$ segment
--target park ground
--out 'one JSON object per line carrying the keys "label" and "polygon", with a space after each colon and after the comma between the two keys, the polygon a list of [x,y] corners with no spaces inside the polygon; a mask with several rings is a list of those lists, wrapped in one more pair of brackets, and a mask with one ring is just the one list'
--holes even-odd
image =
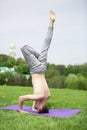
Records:
{"label": "park ground", "polygon": [[[80,90],[64,89],[52,89],[52,88],[50,89],[51,93],[51,97],[47,102],[47,103],[50,109],[51,108],[59,109],[66,108],[77,109],[81,109],[81,113],[78,114],[74,116],[66,118],[47,117],[40,116],[28,114],[22,114],[15,111],[1,110],[0,111],[0,130],[87,130],[87,91]],[[14,86],[16,87],[8,86],[0,86],[0,107],[3,107],[11,105],[17,105],[18,103],[18,97],[21,95],[32,93],[33,91],[32,87],[24,87]],[[32,105],[32,101],[26,101],[24,105],[28,105],[30,106]]]}

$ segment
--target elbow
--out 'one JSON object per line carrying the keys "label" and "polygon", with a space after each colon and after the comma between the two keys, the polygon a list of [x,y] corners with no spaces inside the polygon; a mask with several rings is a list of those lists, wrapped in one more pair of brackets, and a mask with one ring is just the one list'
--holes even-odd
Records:
{"label": "elbow", "polygon": [[21,96],[19,96],[19,102],[23,102],[23,97]]}

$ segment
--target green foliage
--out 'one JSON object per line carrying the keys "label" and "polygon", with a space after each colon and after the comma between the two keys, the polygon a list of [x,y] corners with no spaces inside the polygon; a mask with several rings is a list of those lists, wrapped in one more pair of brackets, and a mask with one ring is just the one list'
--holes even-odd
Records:
{"label": "green foliage", "polygon": [[25,62],[25,60],[21,58],[18,58],[16,61],[16,65],[20,65],[20,64]]}
{"label": "green foliage", "polygon": [[65,88],[65,77],[63,76],[55,76],[47,80],[48,84],[49,87],[54,88]]}
{"label": "green foliage", "polygon": [[86,77],[87,79],[87,63],[83,64],[79,66],[80,68],[79,74],[80,73]]}
{"label": "green foliage", "polygon": [[[49,64],[47,65],[46,77],[49,87],[51,87],[51,88],[64,88],[65,87],[65,78],[64,78],[65,77],[60,75],[60,72],[59,73],[58,66],[56,67],[56,65],[52,64],[51,65]],[[62,70],[62,69],[61,69]],[[62,71],[61,71],[62,72]]]}
{"label": "green foliage", "polygon": [[4,66],[8,66],[7,65],[8,56],[3,54],[0,54],[0,67]]}
{"label": "green foliage", "polygon": [[66,70],[65,65],[56,65],[56,67],[58,70],[60,74],[61,75],[65,75]]}
{"label": "green foliage", "polygon": [[47,64],[47,65],[46,78],[49,79],[52,77],[59,75],[59,71],[57,70],[56,65],[52,64]]}
{"label": "green foliage", "polygon": [[79,77],[78,75],[78,81],[79,89],[83,90],[87,90],[87,78],[84,77],[80,75]]}
{"label": "green foliage", "polygon": [[27,79],[25,75],[21,74],[13,74],[9,72],[4,72],[6,73],[0,73],[0,85],[4,85],[4,84],[8,85],[12,86],[10,85],[17,86],[15,85],[23,86],[27,86],[31,85],[30,77]]}
{"label": "green foliage", "polygon": [[87,90],[87,78],[83,77],[82,74],[74,75],[76,74],[69,74],[66,79],[66,84],[67,88],[76,89]]}
{"label": "green foliage", "polygon": [[71,73],[76,74],[80,73],[84,75],[83,76],[87,77],[87,63],[80,65],[69,65],[67,66],[65,71],[67,72],[65,72],[66,76],[70,74]]}
{"label": "green foliage", "polygon": [[14,85],[25,86],[26,86],[26,77],[24,75],[20,74],[16,74],[15,76],[14,74]]}
{"label": "green foliage", "polygon": [[25,74],[29,74],[29,68],[26,62],[24,62],[26,61],[21,58],[19,58],[16,60],[16,64],[15,69],[18,73]]}
{"label": "green foliage", "polygon": [[5,84],[6,80],[6,78],[3,72],[2,74],[1,72],[0,77],[0,85],[1,85]]}
{"label": "green foliage", "polygon": [[68,65],[66,68],[66,75],[70,74],[71,73],[78,74],[76,73],[80,72],[80,70],[79,65],[75,65],[71,66],[73,65]]}
{"label": "green foliage", "polygon": [[[87,63],[79,65],[68,65],[67,67],[64,65],[58,65],[47,63],[46,79],[48,83],[49,87],[58,88],[68,88],[66,87],[73,89],[78,89],[87,90]],[[0,67],[10,67],[15,69],[15,71],[19,74],[15,75],[9,74],[10,75],[5,75],[0,73],[0,84],[17,85],[32,85],[30,80],[31,80],[30,78],[25,80],[25,76],[24,75],[28,74],[30,75],[29,67],[24,59],[20,58],[16,59],[12,57],[10,57],[6,55],[1,54],[0,57]],[[8,83],[7,81],[8,78]],[[18,79],[18,83],[17,81]]]}
{"label": "green foliage", "polygon": [[74,74],[69,74],[66,79],[66,82],[67,88],[76,89],[80,88],[79,87],[78,82],[78,77]]}
{"label": "green foliage", "polygon": [[23,63],[19,64],[18,67],[17,65],[15,70],[19,73],[24,74],[29,74],[29,69],[27,64],[26,63]]}
{"label": "green foliage", "polygon": [[7,62],[7,67],[13,67],[15,65],[16,61],[16,59],[12,57],[9,56]]}

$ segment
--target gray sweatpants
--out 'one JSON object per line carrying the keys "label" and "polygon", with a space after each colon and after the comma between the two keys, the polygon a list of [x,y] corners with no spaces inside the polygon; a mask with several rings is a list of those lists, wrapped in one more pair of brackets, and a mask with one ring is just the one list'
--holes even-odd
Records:
{"label": "gray sweatpants", "polygon": [[46,69],[47,57],[48,49],[49,49],[53,34],[53,27],[48,27],[48,31],[45,39],[40,53],[36,52],[33,48],[27,45],[24,45],[21,49],[21,50],[26,61],[29,66],[30,70],[31,75],[32,74],[39,73],[37,74],[41,73],[45,73]]}

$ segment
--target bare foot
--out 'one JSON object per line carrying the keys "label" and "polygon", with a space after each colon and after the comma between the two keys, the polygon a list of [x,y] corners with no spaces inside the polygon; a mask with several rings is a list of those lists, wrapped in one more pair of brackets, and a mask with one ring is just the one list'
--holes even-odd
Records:
{"label": "bare foot", "polygon": [[50,21],[51,19],[54,23],[55,19],[55,14],[51,9],[50,12]]}

